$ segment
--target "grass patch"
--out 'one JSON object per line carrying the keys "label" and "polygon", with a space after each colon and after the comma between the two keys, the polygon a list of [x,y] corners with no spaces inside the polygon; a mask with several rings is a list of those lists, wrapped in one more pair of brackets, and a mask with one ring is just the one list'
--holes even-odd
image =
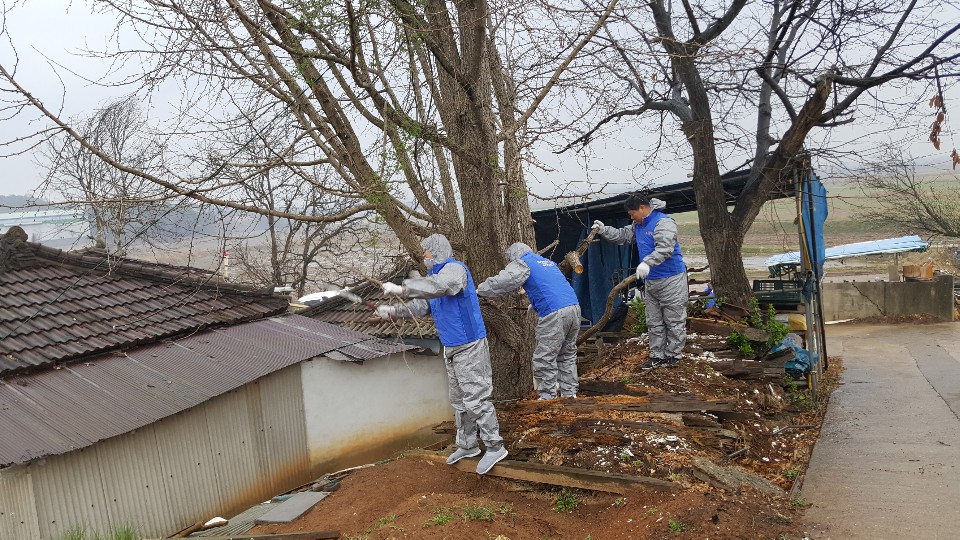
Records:
{"label": "grass patch", "polygon": [[572,491],[565,489],[554,499],[554,511],[564,513],[571,513],[579,504],[579,497]]}
{"label": "grass patch", "polygon": [[668,521],[669,530],[674,533],[684,532],[686,524],[681,521],[672,519]]}
{"label": "grass patch", "polygon": [[454,518],[454,516],[450,510],[446,508],[440,508],[435,511],[433,516],[425,522],[424,527],[428,527],[433,525],[437,526],[441,526],[451,522]]}
{"label": "grass patch", "polygon": [[493,511],[488,508],[481,506],[470,506],[464,508],[463,512],[465,519],[473,521],[492,521],[494,517]]}
{"label": "grass patch", "polygon": [[81,526],[71,527],[62,537],[63,540],[140,540],[144,537],[139,534],[135,528],[131,526],[122,525],[120,526],[112,527],[107,533],[103,534],[89,530],[85,527]]}

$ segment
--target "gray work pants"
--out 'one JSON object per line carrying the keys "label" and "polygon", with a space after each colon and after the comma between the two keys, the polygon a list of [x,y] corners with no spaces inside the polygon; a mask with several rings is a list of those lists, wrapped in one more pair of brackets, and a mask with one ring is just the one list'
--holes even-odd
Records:
{"label": "gray work pants", "polygon": [[494,407],[491,400],[492,390],[492,370],[488,343],[486,338],[481,339],[461,346],[444,347],[444,356],[448,377],[450,402],[455,410],[455,420],[457,429],[456,442],[457,446],[464,449],[478,448],[477,431],[487,449],[497,449],[503,444]]}
{"label": "gray work pants", "polygon": [[581,311],[579,305],[571,305],[550,313],[539,319],[536,329],[536,346],[532,360],[534,383],[540,399],[556,399],[559,384],[560,397],[575,397],[578,389],[577,356],[576,342],[580,326]]}
{"label": "gray work pants", "polygon": [[685,272],[669,277],[645,281],[644,298],[648,331],[650,359],[657,360],[680,358],[686,339],[686,308],[689,296],[687,276]]}

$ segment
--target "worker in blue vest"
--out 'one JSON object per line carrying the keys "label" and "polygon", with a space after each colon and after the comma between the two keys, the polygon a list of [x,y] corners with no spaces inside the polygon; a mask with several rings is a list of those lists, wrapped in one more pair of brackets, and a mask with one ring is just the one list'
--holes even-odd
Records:
{"label": "worker in blue vest", "polygon": [[518,242],[511,245],[505,252],[509,263],[502,271],[486,280],[478,286],[477,293],[483,297],[496,297],[515,291],[522,287],[538,317],[536,332],[536,346],[532,360],[533,374],[536,390],[541,400],[557,399],[558,388],[560,397],[576,397],[578,386],[576,342],[580,326],[581,313],[578,299],[572,287],[554,262],[537,254],[526,244]]}
{"label": "worker in blue vest", "polygon": [[641,261],[636,270],[637,280],[644,280],[644,296],[649,342],[650,357],[644,368],[675,365],[679,362],[686,338],[686,308],[689,297],[687,276],[679,242],[676,222],[662,212],[666,205],[662,200],[632,194],[625,203],[625,209],[634,223],[622,228],[607,227],[598,219],[593,226],[604,240],[620,245],[636,242]]}
{"label": "worker in blue vest", "polygon": [[424,263],[428,270],[427,277],[404,280],[402,285],[383,283],[384,295],[409,298],[403,305],[381,305],[376,308],[377,316],[386,319],[423,316],[431,313],[443,348],[448,378],[450,400],[455,412],[457,449],[446,459],[449,465],[467,457],[480,455],[477,435],[478,429],[486,450],[477,467],[476,472],[483,475],[508,454],[501,437],[495,410],[491,400],[492,390],[492,372],[488,342],[473,278],[465,264],[453,258],[453,251],[447,238],[440,234],[433,234],[422,241]]}

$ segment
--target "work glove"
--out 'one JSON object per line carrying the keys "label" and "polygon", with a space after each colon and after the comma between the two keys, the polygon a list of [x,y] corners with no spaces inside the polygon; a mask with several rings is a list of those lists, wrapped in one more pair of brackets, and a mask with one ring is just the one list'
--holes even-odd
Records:
{"label": "work glove", "polygon": [[378,305],[375,310],[376,315],[380,318],[389,320],[394,318],[396,314],[396,306],[390,305]]}
{"label": "work glove", "polygon": [[384,295],[389,296],[401,296],[403,293],[403,286],[399,285],[389,282],[385,282],[387,283],[383,283],[382,288]]}
{"label": "work glove", "polygon": [[636,276],[638,280],[642,280],[646,278],[649,274],[651,269],[649,265],[643,262],[641,262],[638,266],[636,270]]}
{"label": "work glove", "polygon": [[603,222],[599,220],[595,220],[592,226],[592,230],[602,231],[605,226]]}

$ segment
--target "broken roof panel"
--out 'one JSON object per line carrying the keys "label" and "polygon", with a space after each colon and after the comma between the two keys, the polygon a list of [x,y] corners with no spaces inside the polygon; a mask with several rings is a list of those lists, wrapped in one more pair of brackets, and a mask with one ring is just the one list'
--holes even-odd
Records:
{"label": "broken roof panel", "polygon": [[263,318],[287,311],[288,301],[269,292],[218,282],[216,275],[194,269],[112,257],[101,251],[66,252],[23,241],[23,231],[15,226],[0,239],[0,376],[46,367],[106,352],[130,347],[202,329]]}
{"label": "broken roof panel", "polygon": [[[299,314],[336,325],[349,330],[362,332],[374,336],[387,339],[419,339],[434,340],[438,338],[432,317],[423,317],[412,319],[398,319],[391,322],[374,317],[370,309],[363,305],[352,302],[343,297],[332,297],[312,306],[301,310]],[[351,290],[364,299],[375,304],[388,303],[395,303],[397,299],[385,297],[378,286],[371,284],[365,284]]]}
{"label": "broken roof panel", "polygon": [[119,354],[107,354],[62,368],[15,375],[0,381],[0,467],[21,463],[45,456],[59,454],[87,446],[101,440],[128,432],[189,408],[283,368],[324,354],[353,361],[359,361],[413,349],[409,346],[388,342],[298,315],[290,315],[244,323],[228,328],[195,333],[174,341],[155,343]]}

